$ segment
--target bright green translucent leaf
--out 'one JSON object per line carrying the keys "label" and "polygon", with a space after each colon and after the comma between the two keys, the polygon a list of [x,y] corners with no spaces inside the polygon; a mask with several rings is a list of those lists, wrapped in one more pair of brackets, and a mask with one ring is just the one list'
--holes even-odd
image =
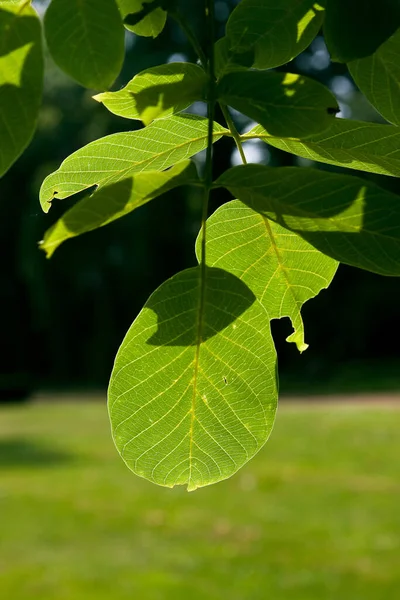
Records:
{"label": "bright green translucent leaf", "polygon": [[[146,15],[141,20],[133,25],[130,25],[125,22],[125,27],[129,30],[140,36],[156,38],[161,33],[165,25],[167,17],[167,13],[160,8],[156,8]],[[146,7],[146,4],[155,4],[148,0],[117,0],[123,19],[128,15],[139,13]]]}
{"label": "bright green translucent leaf", "polygon": [[83,86],[94,89],[107,89],[117,77],[121,69],[124,58],[124,30],[120,14],[114,0],[53,0],[46,12],[44,21],[46,38],[51,55],[59,67]]}
{"label": "bright green translucent leaf", "polygon": [[109,390],[109,410],[115,444],[128,467],[136,474],[163,486],[187,485],[189,491],[229,478],[262,447],[271,432],[275,415],[277,399],[276,356],[266,313],[247,286],[231,274],[219,269],[207,268],[203,279],[201,266],[181,272],[165,282],[150,298],[128,332],[117,355]]}
{"label": "bright green translucent leaf", "polygon": [[[177,115],[154,122],[144,129],[137,131],[110,135],[90,143],[71,155],[63,162],[58,170],[48,176],[43,182],[40,193],[40,201],[44,211],[48,212],[54,198],[63,199],[94,186],[101,187],[119,182],[137,173],[144,171],[164,170],[178,162],[196,154],[207,147],[208,124],[207,119],[191,115]],[[227,130],[215,123],[214,128],[214,141],[218,140]]]}
{"label": "bright green translucent leaf", "polygon": [[[308,300],[314,297],[331,283],[339,263],[320,252],[300,237],[251,209],[241,202],[236,200],[222,206],[207,220],[207,266],[221,268],[235,275],[249,287],[266,310],[269,320],[287,317],[291,319],[294,331],[287,340],[296,344],[301,353],[308,347],[304,339],[304,327],[301,314],[301,307]],[[197,241],[197,255],[200,256],[200,235]]]}
{"label": "bright green translucent leaf", "polygon": [[248,139],[258,138],[277,148],[302,157],[329,164],[375,173],[394,176],[400,176],[400,131],[399,127],[339,119],[335,119],[328,131],[305,139],[284,139],[269,135],[262,127],[258,126],[242,137],[244,141]]}
{"label": "bright green translucent leaf", "polygon": [[24,8],[29,5],[31,4],[32,0],[0,0],[0,8],[4,8],[6,9],[11,7],[12,5]]}
{"label": "bright green translucent leaf", "polygon": [[339,110],[334,96],[325,86],[311,79],[295,74],[249,70],[229,73],[222,78],[217,87],[218,98],[225,104],[229,105],[258,122],[272,135],[286,137],[308,136],[327,129],[331,124],[334,118],[334,114]]}
{"label": "bright green translucent leaf", "polygon": [[320,1],[310,0],[263,0],[242,0],[231,14],[227,24],[227,36],[230,42],[231,50],[235,52],[247,51],[253,47],[255,55],[254,66],[261,69],[275,67],[287,63],[300,53],[308,46],[318,33],[323,21],[325,0]]}
{"label": "bright green translucent leaf", "polygon": [[347,62],[368,56],[374,53],[380,45],[388,39],[400,27],[400,0],[328,0],[324,24],[324,36],[333,61]]}
{"label": "bright green translucent leaf", "polygon": [[1,2],[0,7],[0,177],[4,174],[21,154],[31,140],[36,127],[37,118],[42,96],[43,76],[43,64],[40,22],[35,11],[27,4],[22,5],[12,2]]}
{"label": "bright green translucent leaf", "polygon": [[228,188],[231,193],[254,210],[300,236],[320,251],[341,262],[384,275],[400,276],[400,198],[363,179],[353,176],[335,174],[312,169],[291,167],[271,168],[260,165],[244,165],[228,170],[217,180],[217,184]]}
{"label": "bright green translucent leaf", "polygon": [[392,37],[379,47],[377,51],[371,56],[355,61],[349,63],[348,67],[355,82],[374,107],[390,122],[396,125],[400,125],[400,28]]}
{"label": "bright green translucent leaf", "polygon": [[171,115],[181,111],[197,100],[204,100],[207,80],[204,70],[195,64],[187,63],[171,63],[149,69],[138,74],[122,89],[116,92],[106,92],[93,97],[98,101],[103,103],[112,113],[126,118],[142,120],[145,124],[149,124],[153,120]]}
{"label": "bright green translucent leaf", "polygon": [[138,173],[128,178],[104,187],[82,199],[69,210],[46,232],[40,246],[46,253],[47,258],[50,258],[57,248],[66,240],[101,227],[124,216],[153,199],[178,186],[199,181],[194,164],[189,161],[184,161],[163,172],[153,171]]}

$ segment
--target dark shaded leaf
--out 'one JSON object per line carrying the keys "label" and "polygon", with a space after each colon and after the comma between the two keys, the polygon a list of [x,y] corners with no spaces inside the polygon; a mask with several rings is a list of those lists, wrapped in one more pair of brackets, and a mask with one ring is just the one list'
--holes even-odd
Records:
{"label": "dark shaded leaf", "polygon": [[120,15],[115,0],[53,0],[46,12],[44,22],[47,43],[52,56],[59,67],[83,86],[94,89],[108,89],[120,72],[124,58],[124,31]]}
{"label": "dark shaded leaf", "polygon": [[218,99],[260,123],[268,133],[275,136],[290,137],[306,137],[328,129],[332,123],[335,114],[339,109],[334,96],[325,86],[311,79],[295,74],[249,70],[230,73],[224,76],[218,84],[217,89]]}
{"label": "dark shaded leaf", "polygon": [[9,3],[1,2],[0,7],[0,177],[4,174],[21,154],[30,142],[36,127],[37,119],[42,97],[43,74],[42,38],[40,22],[36,13],[29,5],[20,6],[16,3]]}
{"label": "dark shaded leaf", "polygon": [[327,0],[326,12],[324,24],[324,36],[333,61],[348,62],[371,55],[400,27],[400,0]]}
{"label": "dark shaded leaf", "polygon": [[299,54],[308,46],[318,33],[323,21],[325,0],[317,2],[313,0],[242,0],[231,14],[227,24],[227,34],[232,52],[245,52],[253,48],[254,54],[254,67],[262,69],[275,67],[287,63]]}

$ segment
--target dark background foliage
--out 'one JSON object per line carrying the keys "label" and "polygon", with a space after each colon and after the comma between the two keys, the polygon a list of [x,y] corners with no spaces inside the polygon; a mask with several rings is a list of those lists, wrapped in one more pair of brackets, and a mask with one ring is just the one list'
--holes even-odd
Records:
{"label": "dark background foliage", "polygon": [[[8,395],[39,387],[101,387],[106,385],[116,351],[127,329],[152,291],[167,278],[180,270],[195,265],[194,242],[199,228],[200,202],[194,191],[183,188],[171,192],[112,225],[65,243],[49,262],[37,246],[44,232],[69,206],[69,200],[54,205],[49,215],[42,214],[38,201],[38,190],[45,175],[56,168],[65,157],[93,139],[138,125],[109,114],[102,106],[91,99],[91,93],[76,86],[48,61],[44,103],[37,133],[31,146],[0,182],[0,250],[2,258],[0,301],[2,320],[2,360],[0,364],[0,389]],[[341,265],[329,290],[307,304],[303,310],[309,349],[302,355],[284,340],[290,332],[289,321],[273,322],[273,329],[279,357],[283,391],[328,391],[349,386],[359,389],[397,385],[400,379],[397,374],[398,346],[396,337],[400,283],[398,279],[385,278]],[[305,73],[330,86],[340,101],[344,118],[381,120],[351,82],[343,65],[330,63],[322,37],[318,37],[309,48],[291,64],[289,70]],[[127,36],[127,54],[123,71],[113,89],[120,89],[137,71],[169,61],[196,59],[174,22],[170,22],[157,40]],[[250,158],[255,155],[272,165],[303,165],[305,161],[278,150],[253,143],[248,149]],[[223,140],[215,146],[215,177],[231,165],[233,148],[231,140]],[[223,35],[223,24],[234,2],[216,1],[216,14],[221,23],[219,35]],[[363,175],[400,194],[399,180],[375,175]],[[212,198],[212,210],[231,197],[219,189]],[[190,3],[192,16],[200,33],[204,32],[196,3]],[[238,125],[244,127],[247,122],[237,114]],[[317,168],[334,169],[328,166],[315,164]],[[204,107],[197,105],[194,110],[203,111]]]}

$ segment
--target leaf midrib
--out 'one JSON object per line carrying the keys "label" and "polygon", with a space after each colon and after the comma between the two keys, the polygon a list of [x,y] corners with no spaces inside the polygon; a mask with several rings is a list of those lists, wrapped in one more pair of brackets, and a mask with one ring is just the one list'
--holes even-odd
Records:
{"label": "leaf midrib", "polygon": [[[70,195],[72,196],[81,191],[88,189],[94,185],[98,185],[98,189],[100,189],[109,183],[113,181],[116,176],[115,183],[123,179],[125,175],[129,173],[133,175],[137,172],[143,172],[147,170],[145,169],[131,172],[132,166],[131,166],[121,170],[114,171],[112,175],[102,180],[101,183],[90,183]],[[139,162],[133,163],[134,167],[141,165],[167,154],[178,149],[183,148],[187,145],[198,142],[207,137],[207,132],[203,136],[191,139],[191,140],[164,151],[158,154],[152,155],[152,158],[147,158]],[[51,186],[42,193],[45,194],[48,189],[52,190],[51,196],[46,196],[44,199],[44,203],[49,203],[56,198],[61,199],[59,194],[55,195],[55,191],[54,186]],[[49,176],[51,176],[66,174],[75,174],[76,170],[64,170],[62,167]],[[212,138],[219,138],[223,136],[224,132],[215,132]],[[104,138],[102,138],[97,145],[99,145]],[[166,167],[164,170],[170,167]]]}
{"label": "leaf midrib", "polygon": [[196,406],[197,386],[199,370],[200,352],[202,341],[202,335],[204,320],[205,299],[206,291],[206,274],[205,265],[203,262],[200,266],[200,275],[199,298],[197,323],[196,334],[196,347],[194,360],[193,389],[191,408],[190,411],[191,415],[189,435],[189,468],[188,489],[191,489],[193,459],[194,425],[196,418]]}
{"label": "leaf midrib", "polygon": [[[283,142],[294,142],[306,148],[308,147],[318,154],[318,152],[323,152],[328,153],[331,151],[342,154],[350,159],[349,164],[363,162],[362,158],[364,155],[368,164],[378,156],[392,163],[400,163],[400,159],[389,157],[392,153],[385,155],[374,153],[372,148],[378,143],[399,136],[400,129],[394,125],[384,125],[383,127],[399,130],[388,135],[375,140],[371,140],[359,146],[347,147],[342,147],[329,144],[330,141],[342,136],[349,136],[357,130],[351,130],[340,132],[333,136],[315,140],[312,137],[308,139],[293,137],[282,137],[271,135],[264,129],[258,133],[253,130],[240,136],[243,141],[255,139],[260,139],[266,143],[270,140],[277,140]],[[353,156],[352,151],[358,151],[364,146],[369,147],[366,153],[365,151],[359,151],[359,158]],[[340,160],[328,156],[327,160],[336,165]],[[361,128],[367,125],[375,125],[366,122]],[[318,158],[310,157],[314,160],[318,161]],[[297,153],[287,150],[293,154]]]}
{"label": "leaf midrib", "polygon": [[286,268],[282,259],[272,231],[272,229],[268,219],[261,214],[268,235],[271,242],[272,247],[281,271],[284,277],[288,288],[295,302],[298,312],[298,316],[302,317],[301,316],[299,304],[299,300],[297,298],[290,280],[289,279]]}

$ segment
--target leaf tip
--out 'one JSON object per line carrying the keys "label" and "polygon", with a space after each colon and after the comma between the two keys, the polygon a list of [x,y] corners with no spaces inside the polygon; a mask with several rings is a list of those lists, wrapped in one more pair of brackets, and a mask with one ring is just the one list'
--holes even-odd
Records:
{"label": "leaf tip", "polygon": [[286,341],[290,343],[295,343],[299,352],[302,353],[310,346],[306,343],[305,343],[303,334],[298,332],[299,331],[294,331],[293,333],[286,338]]}
{"label": "leaf tip", "polygon": [[56,247],[49,248],[46,244],[46,241],[44,240],[40,240],[38,243],[38,245],[39,249],[43,251],[45,253],[46,257],[46,259],[50,259],[54,253],[56,248]]}
{"label": "leaf tip", "polygon": [[92,99],[96,100],[97,102],[102,103],[102,98],[104,94],[104,92],[103,92],[96,94],[92,96]]}

